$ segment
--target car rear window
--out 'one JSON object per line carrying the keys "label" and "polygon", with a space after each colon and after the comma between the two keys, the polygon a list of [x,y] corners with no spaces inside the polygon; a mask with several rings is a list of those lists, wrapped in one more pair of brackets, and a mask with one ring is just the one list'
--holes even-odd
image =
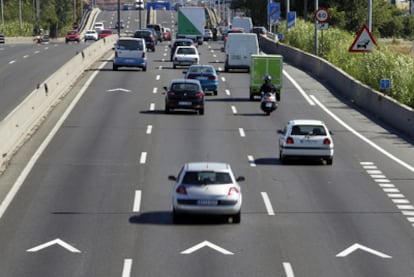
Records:
{"label": "car rear window", "polygon": [[324,127],[320,125],[296,125],[292,127],[291,135],[315,135],[313,136],[322,135],[326,135],[326,132]]}
{"label": "car rear window", "polygon": [[206,67],[199,66],[195,67],[192,67],[189,69],[189,73],[213,73],[213,71],[211,67]]}
{"label": "car rear window", "polygon": [[118,40],[117,48],[121,50],[143,50],[143,44],[141,40],[120,40],[119,42]]}
{"label": "car rear window", "polygon": [[229,173],[225,172],[213,172],[209,171],[205,172],[203,171],[201,172],[186,172],[182,182],[184,184],[200,185],[211,184],[227,184],[232,182]]}
{"label": "car rear window", "polygon": [[180,42],[175,42],[174,46],[191,46],[192,44],[192,42],[188,41],[178,41]]}
{"label": "car rear window", "polygon": [[178,54],[194,54],[196,53],[194,48],[179,48],[177,51]]}
{"label": "car rear window", "polygon": [[200,89],[199,88],[196,84],[190,83],[176,83],[172,85],[172,90],[175,92],[196,92]]}

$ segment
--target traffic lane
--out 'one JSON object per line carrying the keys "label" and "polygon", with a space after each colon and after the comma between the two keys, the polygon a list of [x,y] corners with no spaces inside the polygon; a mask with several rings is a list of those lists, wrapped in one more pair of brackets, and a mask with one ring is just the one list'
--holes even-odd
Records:
{"label": "traffic lane", "polygon": [[[269,138],[269,136],[259,136],[252,139],[259,145],[272,145],[277,144],[277,139],[273,139],[273,138],[266,140],[262,138]],[[277,165],[278,161],[277,159],[268,159],[264,158],[266,159],[255,159],[255,161],[259,163],[263,163],[264,165],[268,165],[272,168],[268,170],[270,171],[275,171],[273,165],[273,163]],[[300,101],[300,95],[294,95],[288,94],[288,97],[289,98],[285,98],[286,94],[283,95],[285,95],[282,101],[284,102],[283,103],[284,107],[289,105],[290,101],[290,100],[295,101]],[[380,190],[380,195],[377,194],[377,196],[380,200],[376,200],[379,202],[375,202],[371,203],[372,207],[376,207],[380,202],[379,206],[381,207],[389,205],[390,202],[386,199],[385,200],[381,200],[381,192]],[[356,199],[360,200],[363,205],[359,204],[366,209],[371,207],[369,205],[365,207],[366,203],[371,201],[364,201],[364,199],[370,199],[370,194],[373,192],[364,193],[369,195],[363,195],[365,196]],[[297,117],[297,113],[301,113],[305,114],[311,109],[306,109],[306,104],[300,108],[296,107],[294,110],[296,115]],[[351,154],[350,157],[345,158],[341,158],[341,160],[344,160],[344,166],[340,165],[337,167],[341,168],[345,168],[350,165],[348,163],[354,159]],[[309,180],[315,180],[315,178],[311,177],[309,177],[313,175],[309,172],[306,172],[305,176],[302,181],[306,182],[304,183],[306,184],[311,183],[313,182]],[[286,185],[284,187],[289,187],[287,184],[294,183],[295,178],[292,178],[295,176],[289,176],[289,178],[286,178]],[[259,129],[261,130],[259,131],[265,132],[269,131],[269,134],[271,134],[273,129],[274,129],[270,123],[268,128]],[[333,179],[326,182],[330,187],[332,183],[337,183],[337,182],[341,183],[341,180],[336,180],[336,178],[331,178]],[[357,180],[362,177],[362,180],[364,179],[363,176],[359,176],[355,181],[350,183],[362,184],[360,183],[365,183],[365,181],[361,181],[358,182]],[[347,153],[354,143],[350,142],[352,143],[349,143],[351,147],[344,147],[343,153]],[[302,172],[303,170],[301,166],[297,166],[294,170],[298,172]],[[276,173],[273,180],[279,180],[276,178],[284,175],[282,174],[278,174]],[[307,203],[300,200],[296,201],[291,201],[296,205],[299,203]],[[403,221],[402,228],[405,229],[407,228],[407,222]],[[344,180],[348,180],[346,178],[348,174],[356,174],[347,172],[343,178]],[[336,204],[335,200],[331,200],[333,201],[329,204],[333,206],[334,208]],[[278,117],[283,116],[283,115],[279,109],[277,112],[278,116]],[[289,111],[293,110],[292,107],[283,110],[282,112]],[[336,156],[338,156],[338,152],[343,152],[340,150],[336,149]],[[360,168],[359,167],[355,170],[358,172],[355,173],[360,175],[359,172]],[[359,161],[356,161],[354,166],[360,166],[358,162]],[[358,153],[364,153],[364,151],[360,150],[362,151],[355,151]],[[354,195],[350,195],[350,199],[354,199]],[[227,78],[228,82],[231,83],[231,78]],[[345,143],[339,143],[339,145],[346,145],[346,141]],[[245,135],[249,136],[249,131],[247,131]],[[343,197],[344,193],[339,193],[339,195]],[[298,189],[298,191],[304,191],[302,187],[301,189]],[[288,104],[287,105],[285,101],[283,101],[287,99]],[[355,193],[356,196],[360,195],[362,194]],[[339,163],[335,162],[334,167]],[[262,122],[266,122],[266,120],[262,120]],[[336,177],[336,173],[332,176]],[[293,191],[291,195],[295,195]],[[293,99],[288,99],[290,98],[291,95]],[[296,102],[294,106],[298,106],[297,105]],[[277,157],[277,153],[275,153],[276,158]],[[275,113],[271,115],[276,115],[276,113]],[[260,124],[256,124],[257,127]],[[246,126],[246,130],[250,130],[247,128]],[[378,188],[374,186],[374,189]],[[310,208],[306,209],[306,208],[303,210],[307,210]],[[283,168],[286,169],[285,165]],[[268,157],[268,155],[267,155],[264,157]],[[246,106],[248,105],[246,102]],[[267,154],[263,153],[263,155]],[[395,213],[395,209],[393,209],[394,211]],[[290,116],[286,117],[289,118]],[[320,172],[316,173],[319,174]],[[341,188],[343,185],[342,183]],[[247,119],[246,122],[248,122]],[[317,181],[316,184],[318,184]],[[284,199],[284,197],[281,198]],[[352,204],[351,207],[353,206]],[[397,213],[398,215],[398,210]],[[409,229],[409,224],[408,227]]]}
{"label": "traffic lane", "polygon": [[[14,54],[14,62],[5,64],[1,69],[1,79],[2,93],[0,97],[0,118],[3,118],[17,106],[29,94],[36,89],[37,85],[44,81],[70,59],[84,49],[88,45],[84,44],[70,44],[66,45],[61,43],[46,45],[27,45],[19,47],[19,52],[14,52],[13,48],[9,48]],[[16,55],[22,55],[19,57]]]}
{"label": "traffic lane", "polygon": [[[14,238],[9,247],[18,249],[22,252],[32,246],[49,241],[57,237],[69,242],[73,242],[82,250],[83,246],[88,249],[89,242],[95,242],[96,233],[100,230],[112,230],[116,231],[121,229],[118,224],[113,225],[118,213],[121,221],[128,222],[128,217],[124,214],[133,205],[122,199],[128,199],[134,190],[127,188],[136,182],[136,166],[138,157],[132,150],[140,139],[134,136],[136,131],[133,127],[136,116],[127,120],[122,117],[128,114],[138,116],[137,106],[140,95],[136,94],[125,95],[109,92],[105,95],[107,87],[111,87],[120,74],[114,75],[111,70],[104,79],[96,81],[103,86],[98,85],[95,92],[97,100],[90,99],[85,95],[84,100],[92,106],[86,107],[81,103],[78,109],[87,111],[88,116],[77,110],[73,112],[77,117],[73,120],[68,120],[67,124],[56,137],[56,144],[50,145],[48,152],[44,154],[44,160],[39,162],[39,172],[35,169],[24,188],[36,190],[26,194],[23,188],[18,195],[22,195],[25,208],[18,208],[19,216],[9,211],[11,223],[15,217],[25,218],[21,226],[15,226],[15,230],[21,230],[27,239]],[[56,276],[63,272],[68,272],[72,264],[65,264],[69,268],[61,269],[62,263],[58,263],[54,266],[43,262],[37,254],[23,257],[28,259],[27,264],[36,264],[36,260],[43,265],[39,269],[43,276]],[[123,233],[116,235],[109,231],[108,236],[103,240],[97,240],[102,243],[106,241],[114,241],[114,237],[122,237]],[[92,264],[90,268],[84,270],[76,276],[85,276],[84,272],[92,272],[89,276],[95,276],[93,269],[101,264]],[[117,249],[117,245],[105,244],[110,249]],[[116,267],[111,267],[105,272],[116,272]],[[134,145],[126,145],[124,138],[130,141]],[[115,143],[115,148],[109,147],[106,143]],[[127,153],[123,152],[122,147],[127,147]],[[126,189],[128,194],[120,196]],[[95,116],[96,111],[102,111],[99,115]],[[136,72],[132,72],[136,81]],[[9,210],[14,211],[13,204]],[[121,204],[121,209],[116,207]],[[18,236],[20,231],[15,231]],[[105,275],[103,270],[101,276]]]}

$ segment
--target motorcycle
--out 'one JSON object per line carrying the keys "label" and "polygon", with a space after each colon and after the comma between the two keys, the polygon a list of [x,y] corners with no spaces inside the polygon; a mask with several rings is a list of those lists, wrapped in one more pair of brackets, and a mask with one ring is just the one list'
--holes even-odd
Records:
{"label": "motorcycle", "polygon": [[266,115],[270,115],[270,113],[277,109],[278,105],[277,107],[276,97],[275,93],[270,93],[272,92],[263,93],[262,91],[262,97],[260,106],[262,111],[266,113]]}

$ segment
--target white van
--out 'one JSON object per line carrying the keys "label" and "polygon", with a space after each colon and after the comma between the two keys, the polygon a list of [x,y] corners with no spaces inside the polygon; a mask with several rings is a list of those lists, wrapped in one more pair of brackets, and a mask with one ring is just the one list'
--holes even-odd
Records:
{"label": "white van", "polygon": [[259,54],[259,46],[258,42],[257,35],[253,33],[229,33],[228,36],[225,47],[226,58],[224,68],[225,72],[227,72],[231,69],[246,69],[250,73],[251,55],[255,55]]}
{"label": "white van", "polygon": [[95,22],[94,27],[94,28],[98,33],[104,29],[104,23],[102,22]]}
{"label": "white van", "polygon": [[252,19],[249,17],[234,17],[232,21],[232,28],[243,28],[246,33],[249,33],[253,31],[253,26]]}

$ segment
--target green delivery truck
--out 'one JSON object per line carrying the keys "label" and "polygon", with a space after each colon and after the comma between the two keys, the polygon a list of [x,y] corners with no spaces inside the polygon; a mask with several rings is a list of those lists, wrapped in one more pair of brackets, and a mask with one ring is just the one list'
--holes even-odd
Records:
{"label": "green delivery truck", "polygon": [[258,97],[261,98],[260,88],[264,81],[266,75],[271,76],[272,84],[280,91],[282,88],[282,84],[283,56],[279,55],[267,55],[255,54],[251,55],[250,78],[250,100],[253,100]]}

